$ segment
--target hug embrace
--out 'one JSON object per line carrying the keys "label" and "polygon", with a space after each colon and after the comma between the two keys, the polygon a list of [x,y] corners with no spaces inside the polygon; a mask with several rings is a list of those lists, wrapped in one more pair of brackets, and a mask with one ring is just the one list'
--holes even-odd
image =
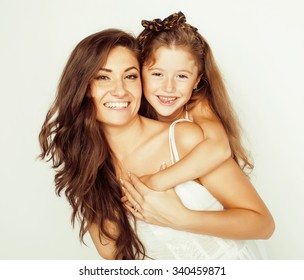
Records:
{"label": "hug embrace", "polygon": [[41,150],[40,158],[50,160],[55,171],[56,194],[64,192],[72,208],[72,221],[80,220],[80,239],[89,232],[99,254],[104,259],[254,259],[258,258],[248,245],[247,240],[270,238],[274,230],[274,221],[269,211],[250,181],[248,173],[253,167],[241,142],[239,125],[231,104],[222,78],[209,45],[196,28],[187,23],[184,14],[179,11],[162,20],[142,21],[144,29],[137,38],[121,30],[107,29],[86,37],[74,49],[63,71],[55,100],[48,112],[39,135]]}

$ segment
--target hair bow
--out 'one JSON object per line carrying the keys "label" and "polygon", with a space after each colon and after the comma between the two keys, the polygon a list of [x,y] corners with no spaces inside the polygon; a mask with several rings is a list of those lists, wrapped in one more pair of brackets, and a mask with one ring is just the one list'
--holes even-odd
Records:
{"label": "hair bow", "polygon": [[178,24],[186,22],[186,20],[185,15],[181,12],[177,13],[175,13],[169,16],[163,20],[159,19],[155,19],[151,21],[146,20],[142,20],[142,25],[146,30],[150,31],[154,31],[159,32],[157,31],[167,30],[173,27],[173,26],[177,26]]}
{"label": "hair bow", "polygon": [[198,29],[194,27],[187,23],[186,24],[186,19],[185,15],[181,12],[177,12],[179,13],[174,13],[163,20],[159,19],[155,19],[151,21],[146,20],[142,20],[142,26],[146,29],[144,30],[143,30],[138,39],[139,46],[142,50],[142,48],[147,37],[147,36],[153,32],[157,32],[166,30],[170,30],[172,28],[178,26],[182,26],[180,27],[185,28],[192,29],[195,33]]}

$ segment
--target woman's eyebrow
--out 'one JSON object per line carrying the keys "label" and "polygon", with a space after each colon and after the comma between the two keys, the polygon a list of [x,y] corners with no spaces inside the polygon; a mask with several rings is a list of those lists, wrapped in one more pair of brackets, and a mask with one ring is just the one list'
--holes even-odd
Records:
{"label": "woman's eyebrow", "polygon": [[134,69],[138,71],[140,70],[136,67],[134,66],[132,66],[127,68],[126,68],[124,72],[126,72]]}
{"label": "woman's eyebrow", "polygon": [[[137,70],[138,72],[139,70],[137,67],[133,66],[127,68],[123,71],[126,72],[127,72],[133,69]],[[99,71],[112,72],[113,72],[113,70],[105,68],[100,68]]]}
{"label": "woman's eyebrow", "polygon": [[110,69],[104,68],[100,68],[99,71],[112,72],[112,70]]}

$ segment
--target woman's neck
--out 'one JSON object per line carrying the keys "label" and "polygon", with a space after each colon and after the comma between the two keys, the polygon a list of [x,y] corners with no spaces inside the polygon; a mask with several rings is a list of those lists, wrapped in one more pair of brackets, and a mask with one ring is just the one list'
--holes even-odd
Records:
{"label": "woman's neck", "polygon": [[143,130],[144,124],[141,116],[137,115],[132,121],[127,124],[123,126],[108,126],[104,125],[104,131],[108,142],[111,149],[119,160],[121,160],[125,157],[132,153],[136,148],[141,139],[141,135],[143,134]]}

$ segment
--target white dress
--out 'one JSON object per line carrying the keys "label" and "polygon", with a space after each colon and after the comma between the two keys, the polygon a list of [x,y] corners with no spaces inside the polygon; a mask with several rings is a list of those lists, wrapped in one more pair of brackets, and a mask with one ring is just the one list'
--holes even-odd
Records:
{"label": "white dress", "polygon": [[[137,233],[145,248],[148,257],[157,260],[190,259],[207,259],[211,260],[216,259],[257,259],[257,257],[249,247],[246,241],[238,240],[230,240],[201,234],[197,234],[184,231],[175,230],[168,227],[163,227],[146,223],[137,219],[136,224]],[[195,210],[223,210],[223,206],[210,194],[204,186],[194,181],[190,181],[176,186],[175,191],[185,206],[190,209]],[[174,134],[174,127],[176,123],[190,120],[182,119],[172,123],[169,130],[169,137],[171,157],[172,164],[180,159],[179,158],[175,143]]]}

